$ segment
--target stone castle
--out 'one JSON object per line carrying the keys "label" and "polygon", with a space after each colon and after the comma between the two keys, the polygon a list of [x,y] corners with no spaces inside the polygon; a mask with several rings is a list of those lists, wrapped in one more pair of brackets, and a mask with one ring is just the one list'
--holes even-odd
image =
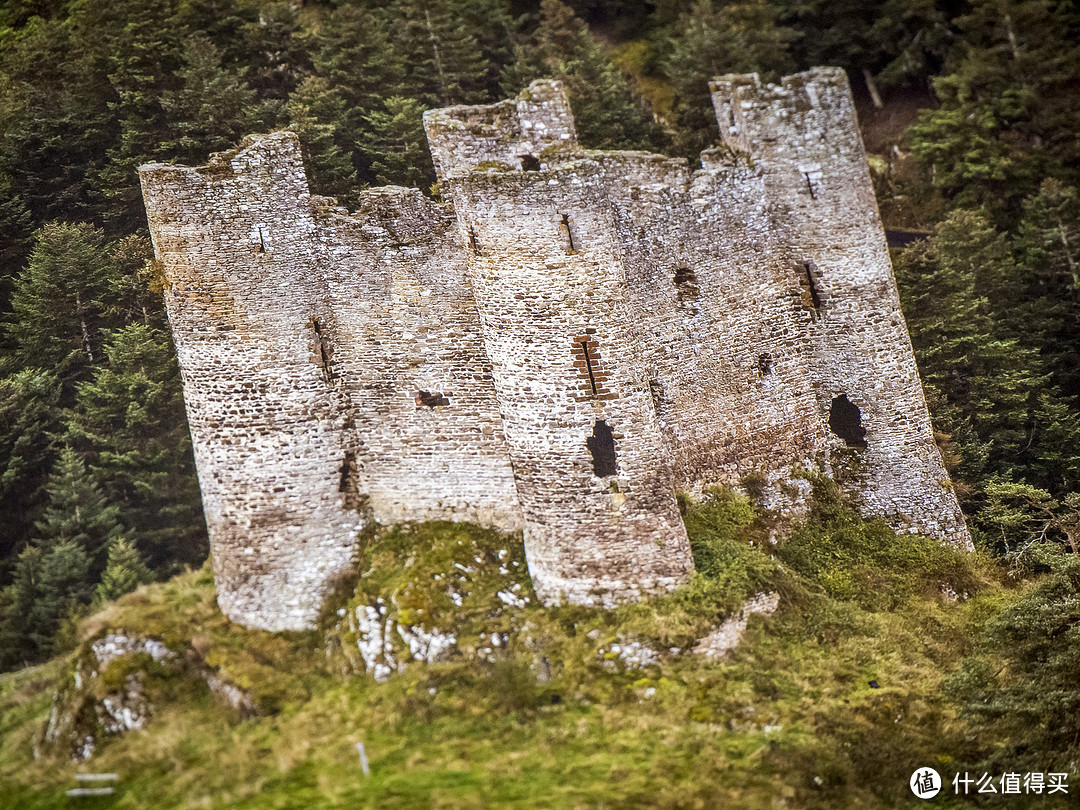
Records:
{"label": "stone castle", "polygon": [[798,469],[820,469],[841,479],[865,512],[963,546],[971,542],[936,447],[893,277],[850,92],[843,70],[819,68],[766,85],[755,75],[724,76],[710,85],[724,147],[705,151],[695,172],[682,160],[646,153],[581,149],[567,97],[558,82],[536,81],[517,98],[496,104],[429,111],[424,120],[443,203],[401,186],[365,190],[352,213],[310,193],[296,136],[282,132],[246,139],[240,148],[195,168],[156,164],[140,168],[150,228],[166,282],[166,302],[181,368],[221,607],[234,622],[273,630],[309,627],[334,579],[351,566],[365,522],[461,520],[524,533],[528,565],[540,600],[604,605],[676,587],[694,568],[675,493],[753,481],[756,494],[773,507],[794,508],[806,488]]}

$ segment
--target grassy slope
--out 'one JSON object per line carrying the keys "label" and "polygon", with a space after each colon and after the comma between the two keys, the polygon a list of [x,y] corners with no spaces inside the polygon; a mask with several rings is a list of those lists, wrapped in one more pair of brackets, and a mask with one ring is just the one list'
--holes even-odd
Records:
{"label": "grassy slope", "polygon": [[[388,532],[364,553],[365,576],[347,599],[348,609],[382,598],[401,618],[458,631],[462,646],[490,624],[506,637],[491,658],[412,666],[381,684],[360,673],[350,628],[332,615],[322,632],[276,635],[231,627],[214,607],[211,575],[204,569],[130,595],[85,622],[84,639],[124,627],[198,649],[208,663],[252,692],[265,715],[241,722],[195,683],[165,681],[157,685],[156,715],[146,729],[106,742],[83,770],[119,772],[124,780],[116,798],[81,802],[85,807],[748,807],[876,807],[909,805],[907,778],[916,766],[930,765],[945,773],[978,755],[941,687],[988,618],[1024,591],[1005,584],[994,564],[860,520],[826,494],[812,521],[780,546],[763,551],[764,524],[744,500],[723,493],[710,504],[688,504],[687,522],[701,575],[676,595],[609,613],[570,608],[500,609],[492,591],[522,579],[520,545],[472,527],[442,523]],[[63,807],[77,767],[61,758],[31,759],[31,742],[48,713],[53,687],[71,666],[63,659],[0,680],[0,807]],[[755,616],[737,653],[720,664],[682,653],[641,669],[625,668],[609,650],[612,641],[636,638],[656,648],[684,647],[748,595],[765,587],[782,593],[781,611],[768,621]],[[353,744],[365,741],[373,774],[362,776]],[[942,582],[970,598],[954,604],[940,595]],[[465,597],[459,607],[446,598],[448,575]],[[540,658],[550,663],[550,680],[537,679]]]}

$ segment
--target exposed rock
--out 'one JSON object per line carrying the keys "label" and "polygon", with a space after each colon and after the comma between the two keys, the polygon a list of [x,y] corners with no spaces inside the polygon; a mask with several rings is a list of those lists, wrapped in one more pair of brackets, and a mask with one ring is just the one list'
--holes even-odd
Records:
{"label": "exposed rock", "polygon": [[242,718],[257,714],[257,708],[250,695],[204,664],[201,655],[190,647],[179,654],[160,640],[121,632],[111,632],[84,645],[68,681],[55,692],[49,717],[34,751],[37,756],[47,752],[67,753],[74,761],[82,761],[91,757],[103,739],[144,728],[154,713],[151,682],[156,678],[184,677],[198,679]]}
{"label": "exposed rock", "polygon": [[699,641],[693,650],[694,653],[712,659],[721,658],[737,647],[746,628],[750,616],[756,614],[769,616],[775,613],[779,605],[779,595],[775,593],[762,593],[747,601],[738,613],[728,619]]}

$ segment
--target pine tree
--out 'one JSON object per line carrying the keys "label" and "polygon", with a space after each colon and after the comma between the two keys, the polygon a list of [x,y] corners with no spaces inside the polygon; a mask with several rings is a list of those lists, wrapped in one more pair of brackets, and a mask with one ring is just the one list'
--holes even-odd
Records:
{"label": "pine tree", "polygon": [[81,458],[71,448],[64,448],[60,452],[47,484],[48,504],[41,519],[37,522],[33,543],[47,549],[64,542],[75,544],[85,553],[89,565],[88,573],[95,580],[104,568],[109,544],[121,535],[122,531],[118,508],[109,502],[87,470]]}
{"label": "pine tree", "polygon": [[297,11],[290,3],[272,2],[260,5],[258,20],[245,24],[243,35],[246,49],[251,55],[251,65],[248,74],[248,83],[256,92],[260,101],[271,104],[278,113],[290,95],[311,72],[313,67],[307,41],[304,36]]}
{"label": "pine tree", "polygon": [[[3,77],[3,90],[0,94],[0,175],[11,188],[0,195],[6,227],[0,231],[0,240],[26,240],[35,226],[55,218],[82,219],[89,216],[91,193],[88,177],[99,169],[112,136],[110,102],[116,99],[105,72],[89,50],[87,39],[94,42],[97,31],[78,30],[74,19],[32,19],[18,37],[8,38],[0,49],[0,73]],[[26,257],[4,245],[0,251],[15,261]]]}
{"label": "pine tree", "polygon": [[209,38],[200,33],[185,39],[183,43],[183,64],[177,72],[180,87],[161,93],[160,104],[167,118],[165,138],[154,147],[153,155],[190,163],[203,161],[210,152],[225,150],[257,126],[261,116],[253,91],[248,88],[237,71],[223,67],[221,53]]}
{"label": "pine tree", "polygon": [[1043,488],[1056,498],[1080,483],[1080,422],[1052,380],[1036,343],[1018,335],[1024,325],[1008,317],[1010,303],[1016,300],[1017,268],[1007,244],[982,215],[960,210],[949,215],[928,243],[903,251],[896,263],[897,280],[918,364],[936,428],[949,436],[961,456],[956,475],[971,493],[963,505],[976,510],[975,525],[985,527],[977,510],[984,501],[983,486],[994,477]]}
{"label": "pine tree", "polygon": [[113,600],[136,589],[140,585],[152,581],[152,575],[134,546],[124,537],[117,537],[109,546],[107,564],[95,592],[95,598],[101,602]]}
{"label": "pine tree", "polygon": [[33,517],[43,500],[45,482],[53,460],[55,436],[60,426],[60,385],[54,373],[37,369],[24,369],[0,379],[0,512],[6,517],[0,529],[0,560],[5,560],[29,539]]}
{"label": "pine tree", "polygon": [[[369,148],[372,132],[367,117],[371,112],[384,110],[383,99],[405,94],[403,55],[396,51],[391,42],[385,12],[348,5],[337,8],[314,38],[312,50],[315,72],[326,84],[319,86],[307,85],[306,96],[297,100],[297,105],[306,106],[318,125],[331,127],[335,144],[348,151],[359,182],[376,182]],[[326,97],[313,104],[312,92],[324,92]]]}
{"label": "pine tree", "polygon": [[781,6],[767,0],[750,0],[746,2],[722,3],[711,0],[699,0],[680,16],[664,67],[676,90],[676,124],[678,128],[677,148],[692,159],[717,139],[717,125],[708,85],[710,80],[725,73],[760,72],[769,80],[795,68],[788,49],[796,38],[795,31],[780,24]]}
{"label": "pine tree", "polygon": [[11,582],[0,590],[0,672],[25,665],[37,659],[39,654],[30,639],[30,616],[35,602],[38,598],[42,550],[36,546],[26,546],[14,561]]}
{"label": "pine tree", "polygon": [[12,356],[19,365],[54,369],[64,384],[65,395],[70,393],[74,383],[87,377],[92,366],[102,360],[100,329],[106,324],[105,310],[112,267],[100,232],[85,224],[52,223],[41,228],[35,236],[34,247],[27,267],[15,281],[12,297],[12,318],[5,328],[13,345]]}
{"label": "pine tree", "polygon": [[979,655],[965,660],[962,668],[945,683],[949,696],[961,702],[974,739],[986,739],[978,771],[1066,771],[1080,755],[1080,686],[1076,677],[1080,669],[1080,562],[1074,554],[1050,554],[1036,546],[1031,551],[1053,570],[1021,598],[996,615],[987,623],[977,648]]}
{"label": "pine tree", "polygon": [[117,324],[135,322],[162,329],[166,328],[167,324],[161,295],[162,291],[161,282],[155,275],[153,264],[154,251],[151,240],[146,235],[138,234],[122,238],[109,246],[108,251],[112,269],[109,276],[106,312],[109,322]]}
{"label": "pine tree", "polygon": [[448,0],[448,6],[452,15],[463,24],[475,40],[480,52],[484,73],[483,82],[484,94],[481,99],[488,100],[498,98],[500,93],[499,79],[503,68],[512,60],[512,34],[513,22],[508,4],[505,0]]}
{"label": "pine tree", "polygon": [[47,485],[48,505],[30,543],[16,558],[13,580],[0,595],[0,637],[10,648],[0,652],[0,665],[11,666],[18,663],[46,658],[54,652],[56,636],[62,625],[80,612],[90,603],[94,584],[104,568],[107,547],[121,536],[116,507],[109,504],[88,473],[81,460],[66,447],[59,455]]}
{"label": "pine tree", "polygon": [[318,194],[337,197],[344,205],[351,202],[357,189],[357,181],[350,148],[338,127],[346,118],[344,104],[339,94],[335,93],[322,76],[308,76],[290,97],[285,108],[292,132],[296,132],[302,144],[305,167],[312,190]]}
{"label": "pine tree", "polygon": [[135,324],[108,333],[105,349],[107,363],[96,370],[94,378],[79,385],[75,406],[66,419],[66,438],[85,458],[108,497],[119,507],[121,519],[138,549],[156,570],[184,563],[198,564],[206,555],[206,535],[175,356],[166,333],[149,325]]}
{"label": "pine tree", "polygon": [[1014,243],[1023,273],[1023,288],[1014,290],[1010,299],[1015,303],[1018,292],[1025,298],[1018,314],[1024,321],[1025,332],[1041,349],[1058,385],[1072,400],[1074,408],[1080,408],[1080,191],[1052,179],[1044,181],[1038,194],[1025,201],[1022,217]]}
{"label": "pine tree", "polygon": [[141,221],[144,216],[137,174],[138,164],[154,159],[167,159],[168,155],[161,145],[172,142],[171,121],[161,102],[167,92],[178,93],[180,83],[176,76],[183,63],[182,41],[184,32],[170,24],[174,8],[174,0],[142,0],[136,4],[125,4],[125,12],[106,41],[111,51],[104,55],[109,83],[116,97],[112,110],[118,135],[109,146],[105,165],[91,176],[98,201],[98,209],[107,226],[120,233],[127,232],[130,222]]}
{"label": "pine tree", "polygon": [[385,110],[373,111],[367,118],[373,134],[372,152],[372,168],[379,183],[425,188],[434,183],[435,177],[424,133],[422,118],[424,106],[414,99],[394,97],[384,100]]}
{"label": "pine tree", "polygon": [[1051,174],[1067,180],[1076,178],[1080,161],[1080,146],[1073,134],[1080,128],[1080,110],[1075,103],[1075,88],[1080,79],[1080,52],[1072,43],[1079,24],[1076,9],[1046,0],[975,0],[970,13],[958,21],[964,35],[948,65],[949,73],[934,80],[934,89],[941,103],[937,109],[925,111],[908,132],[912,151],[934,170],[934,182],[963,205],[984,205],[1005,222],[1015,215],[1019,201],[1034,192],[1044,176]]}
{"label": "pine tree", "polygon": [[542,0],[538,28],[515,47],[513,62],[504,70],[501,81],[503,93],[516,96],[530,81],[539,78],[557,78],[565,83],[574,113],[577,132],[581,142],[590,147],[617,149],[630,148],[647,149],[656,147],[662,138],[661,133],[642,104],[634,95],[625,79],[596,42],[584,22],[577,17],[570,8],[558,0]]}
{"label": "pine tree", "polygon": [[38,658],[46,658],[53,654],[55,647],[55,638],[63,623],[80,613],[91,602],[93,577],[91,560],[80,544],[70,540],[61,540],[41,547],[41,556],[21,554],[17,565],[36,564],[36,569],[21,577],[17,576],[16,581],[27,579],[33,580],[36,586],[25,621],[26,641]]}
{"label": "pine tree", "polygon": [[487,101],[487,64],[467,20],[457,14],[456,5],[448,0],[402,0],[395,6],[392,22],[395,33],[394,39],[407,64],[407,91],[424,105],[439,106]]}

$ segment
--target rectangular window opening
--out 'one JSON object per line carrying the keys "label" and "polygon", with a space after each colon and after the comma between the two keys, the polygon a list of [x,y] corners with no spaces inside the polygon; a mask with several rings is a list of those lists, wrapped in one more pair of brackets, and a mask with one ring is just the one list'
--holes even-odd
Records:
{"label": "rectangular window opening", "polygon": [[474,226],[470,225],[469,228],[469,236],[470,246],[475,256],[481,255],[481,252]]}
{"label": "rectangular window opening", "polygon": [[359,480],[358,469],[355,451],[346,450],[340,469],[339,491],[342,495],[342,506],[346,509],[357,509],[363,504],[359,492]]}
{"label": "rectangular window opening", "polygon": [[424,407],[435,408],[450,405],[450,401],[447,396],[442,393],[436,392],[418,391],[414,398],[415,402],[418,407]]}
{"label": "rectangular window opening", "polygon": [[594,474],[601,478],[617,475],[617,459],[613,433],[610,427],[605,420],[598,420],[594,425],[594,429],[592,435],[586,439],[586,445],[592,457]]}

